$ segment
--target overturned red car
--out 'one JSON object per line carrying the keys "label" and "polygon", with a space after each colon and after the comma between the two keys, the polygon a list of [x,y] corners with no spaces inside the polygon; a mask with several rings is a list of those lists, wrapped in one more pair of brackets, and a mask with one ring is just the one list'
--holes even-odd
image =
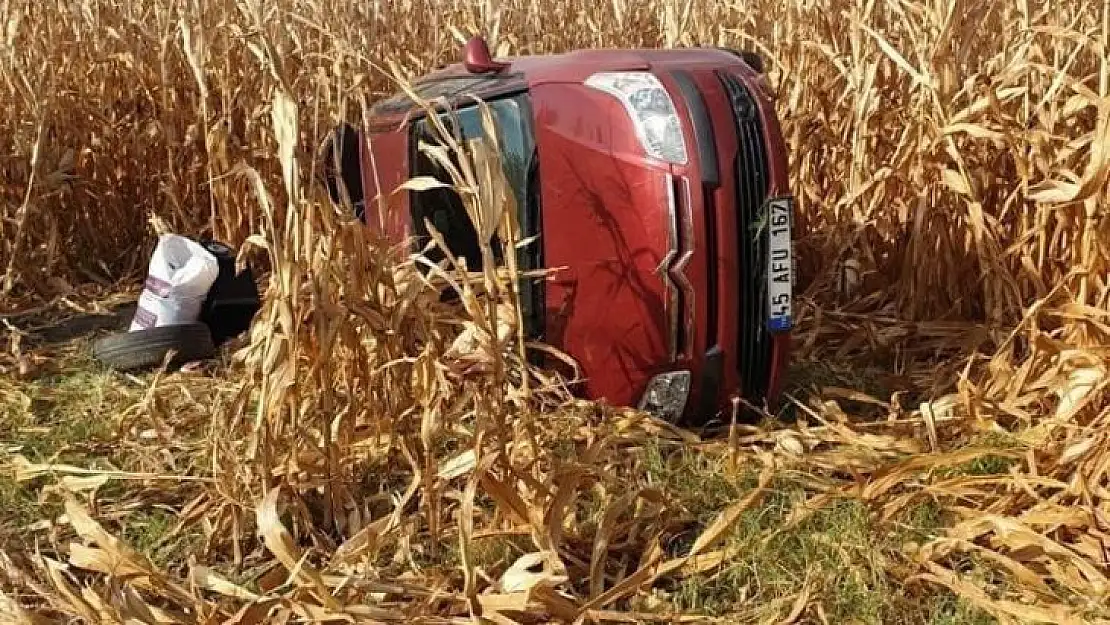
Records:
{"label": "overturned red car", "polygon": [[[794,277],[792,246],[793,200],[788,187],[787,152],[757,56],[724,49],[598,50],[494,60],[480,37],[467,44],[463,62],[437,70],[413,83],[421,99],[447,98],[465,138],[482,135],[474,95],[488,104],[498,128],[507,177],[516,196],[522,235],[538,241],[519,252],[521,268],[564,267],[552,279],[521,285],[528,335],[569,353],[581,367],[583,397],[642,408],[672,422],[699,426],[738,410],[749,415],[776,408],[789,355]],[[448,179],[416,146],[432,136],[423,110],[403,92],[376,104],[365,122],[370,138],[349,126],[333,136],[328,180],[333,199],[339,201],[340,181],[362,221],[401,241],[411,236],[418,250],[427,243],[426,219],[442,233],[453,253],[467,258],[469,267],[481,266],[476,234],[457,195],[449,189],[405,193],[399,215],[377,216],[373,199],[417,175]]]}

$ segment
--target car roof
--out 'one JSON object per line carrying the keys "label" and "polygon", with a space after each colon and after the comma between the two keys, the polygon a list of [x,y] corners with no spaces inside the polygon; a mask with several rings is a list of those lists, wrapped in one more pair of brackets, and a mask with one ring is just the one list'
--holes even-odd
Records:
{"label": "car roof", "polygon": [[[437,69],[414,82],[412,86],[417,95],[426,100],[444,97],[454,105],[471,95],[487,100],[549,82],[581,82],[594,73],[608,71],[626,71],[647,70],[659,64],[691,66],[739,62],[731,53],[712,48],[681,48],[673,49],[590,49],[554,54],[499,58],[508,68],[496,73],[472,73],[460,62]],[[372,120],[381,123],[395,123],[407,117],[413,118],[423,116],[424,112],[407,94],[402,91],[375,104],[370,111]]]}

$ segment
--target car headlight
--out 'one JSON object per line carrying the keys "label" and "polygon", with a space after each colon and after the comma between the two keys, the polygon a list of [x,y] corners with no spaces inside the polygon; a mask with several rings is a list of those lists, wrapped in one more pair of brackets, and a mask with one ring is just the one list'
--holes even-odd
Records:
{"label": "car headlight", "polygon": [[633,122],[640,142],[650,156],[678,165],[684,165],[687,161],[687,152],[679,117],[669,94],[656,76],[647,72],[605,72],[592,75],[584,82],[587,86],[608,93],[621,101]]}
{"label": "car headlight", "polygon": [[681,418],[685,410],[691,386],[691,375],[689,371],[677,371],[658,375],[652,378],[639,403],[638,408],[670,423],[677,423]]}

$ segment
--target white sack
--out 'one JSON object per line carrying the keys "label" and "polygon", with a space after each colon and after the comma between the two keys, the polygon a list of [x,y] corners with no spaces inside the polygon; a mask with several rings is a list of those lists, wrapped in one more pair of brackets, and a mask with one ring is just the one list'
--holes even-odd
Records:
{"label": "white sack", "polygon": [[198,321],[201,309],[209,290],[219,274],[219,266],[217,258],[198,243],[186,237],[168,234],[161,236],[150,260],[147,276],[130,329],[132,331],[164,326],[192,324]]}

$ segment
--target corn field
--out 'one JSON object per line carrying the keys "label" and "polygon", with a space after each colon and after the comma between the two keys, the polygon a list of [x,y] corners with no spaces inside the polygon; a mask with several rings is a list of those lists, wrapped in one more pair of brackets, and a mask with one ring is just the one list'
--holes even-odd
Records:
{"label": "corn field", "polygon": [[[142,456],[135,471],[12,460],[16,480],[52,484],[43,495],[63,505],[45,538],[0,553],[0,616],[12,623],[466,623],[711,622],[696,610],[660,612],[647,600],[656,589],[693,575],[711,575],[731,558],[722,541],[743,513],[762,505],[776,479],[793,475],[809,494],[789,511],[787,527],[842,499],[860,500],[880,523],[926,500],[946,511],[944,530],[881,564],[884,576],[909,595],[948,591],[1002,623],[1110,623],[1110,403],[1107,398],[1110,315],[1107,179],[1110,174],[1110,2],[1001,0],[639,0],[397,0],[393,1],[241,0],[0,0],[0,321],[98,289],[125,290],[141,279],[158,229],[219,238],[265,266],[266,305],[222,378],[202,381],[158,374],[125,420],[190,424],[197,437]],[[419,258],[402,258],[329,202],[318,183],[316,150],[328,130],[432,67],[457,60],[462,40],[482,32],[498,55],[518,55],[601,47],[724,46],[757,50],[765,59],[788,146],[799,217],[799,363],[833,361],[883,368],[901,384],[890,398],[842,388],[796,399],[797,424],[733,427],[725,440],[703,440],[638,413],[571,400],[555,375],[527,365],[511,268],[471,274],[449,264],[424,274]],[[647,477],[643,449],[695,448],[755,480],[747,495],[723,506],[679,554],[668,548],[689,515]],[[154,563],[109,528],[129,511],[152,501],[174,504],[181,528],[197,528],[203,539],[169,563]],[[455,184],[480,232],[512,234],[497,177],[499,154],[466,160]],[[807,584],[772,602],[752,601],[720,622],[828,622],[822,605],[836,589]],[[502,566],[486,567],[476,553],[489,537],[513,537],[526,553]],[[953,474],[956,465],[1002,454],[1008,470],[987,476]],[[844,408],[849,399],[878,409],[867,419]],[[975,444],[986,435],[1009,441],[1004,451]],[[457,304],[438,300],[444,284],[461,292]],[[229,571],[260,572],[249,585]],[[113,501],[98,490],[131,488]],[[13,334],[9,360],[24,357]]]}

